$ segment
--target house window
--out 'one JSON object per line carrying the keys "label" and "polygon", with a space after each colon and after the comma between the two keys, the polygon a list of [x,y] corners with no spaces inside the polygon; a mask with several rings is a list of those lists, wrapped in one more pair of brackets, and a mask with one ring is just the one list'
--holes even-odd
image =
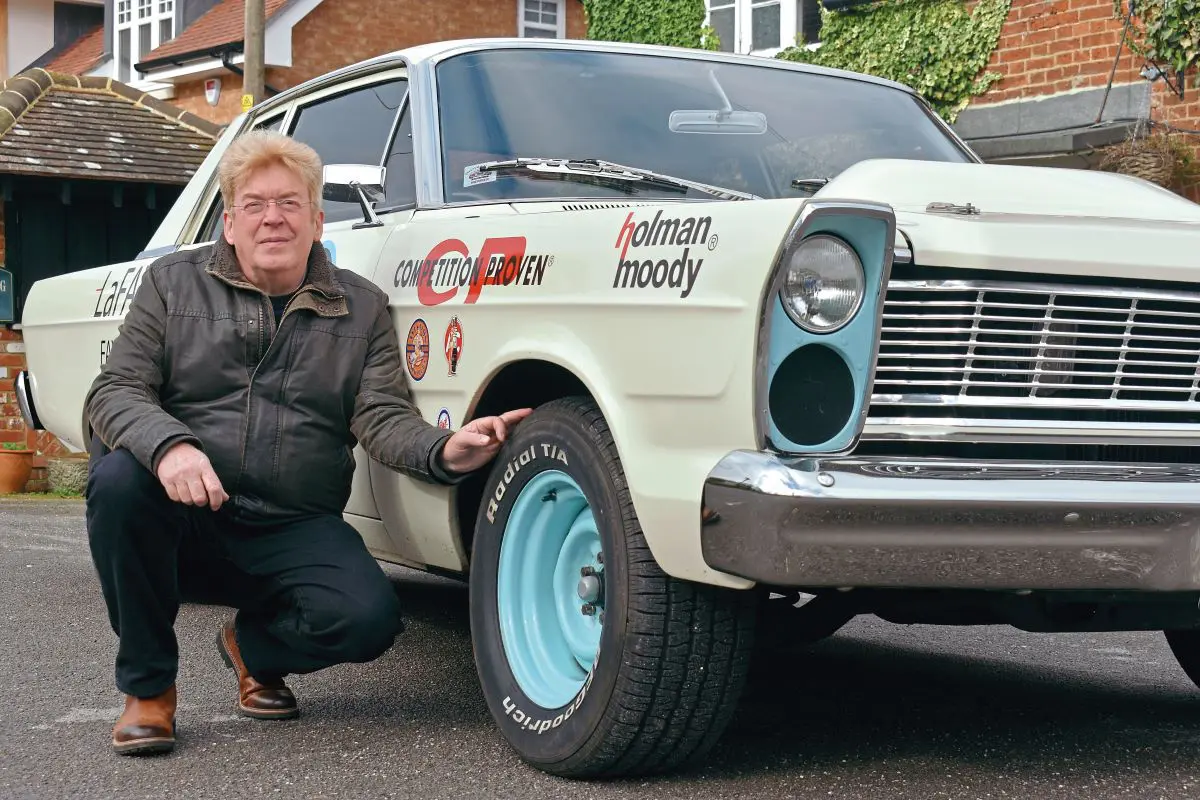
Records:
{"label": "house window", "polygon": [[151,51],[174,37],[175,29],[175,0],[116,0],[116,33],[113,56],[117,67],[117,80],[124,82],[134,82],[143,76],[134,73],[133,66],[140,61]]}
{"label": "house window", "polygon": [[565,13],[564,0],[518,0],[518,32],[520,37],[549,38],[565,38]]}
{"label": "house window", "polygon": [[820,20],[819,0],[707,0],[706,23],[714,29],[720,41],[720,50],[741,54],[773,55],[785,48],[801,43],[816,43]]}

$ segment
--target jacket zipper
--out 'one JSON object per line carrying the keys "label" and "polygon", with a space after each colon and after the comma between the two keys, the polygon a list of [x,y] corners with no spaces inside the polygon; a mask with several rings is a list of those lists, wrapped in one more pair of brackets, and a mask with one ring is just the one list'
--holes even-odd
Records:
{"label": "jacket zipper", "polygon": [[[278,338],[278,330],[276,330],[271,341],[263,352],[265,329],[264,303],[270,302],[263,294],[263,301],[258,303],[259,321],[259,334],[260,344],[257,361],[249,382],[247,394],[246,433],[243,438],[237,488],[234,491],[240,490],[240,483],[245,471],[246,457],[252,408],[253,388],[258,370]],[[286,313],[286,309],[281,317],[280,326]]]}

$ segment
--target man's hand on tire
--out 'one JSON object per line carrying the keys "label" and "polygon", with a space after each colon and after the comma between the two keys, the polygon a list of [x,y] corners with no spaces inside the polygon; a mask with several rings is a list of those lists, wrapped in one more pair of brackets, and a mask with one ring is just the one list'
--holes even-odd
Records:
{"label": "man's hand on tire", "polygon": [[216,511],[229,497],[225,491],[208,458],[203,452],[190,443],[182,442],[169,448],[158,465],[157,476],[171,500],[188,505],[207,506]]}
{"label": "man's hand on tire", "polygon": [[532,413],[531,407],[506,412],[498,416],[483,417],[473,420],[456,432],[446,441],[442,455],[443,464],[450,472],[461,473],[470,472],[487,464],[493,459],[508,436],[512,427]]}

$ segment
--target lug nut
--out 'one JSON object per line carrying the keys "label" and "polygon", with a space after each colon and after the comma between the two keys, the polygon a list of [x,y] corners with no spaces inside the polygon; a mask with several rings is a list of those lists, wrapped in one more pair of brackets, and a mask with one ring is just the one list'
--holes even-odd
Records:
{"label": "lug nut", "polygon": [[594,604],[590,603],[584,603],[581,609],[582,614],[588,616],[593,616],[596,612],[596,608]]}

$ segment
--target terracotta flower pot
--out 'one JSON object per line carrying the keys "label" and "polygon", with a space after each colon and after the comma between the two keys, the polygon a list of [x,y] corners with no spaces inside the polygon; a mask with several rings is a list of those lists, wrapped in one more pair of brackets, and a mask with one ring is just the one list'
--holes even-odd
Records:
{"label": "terracotta flower pot", "polygon": [[32,471],[33,450],[10,450],[0,449],[0,494],[9,494],[23,491]]}

